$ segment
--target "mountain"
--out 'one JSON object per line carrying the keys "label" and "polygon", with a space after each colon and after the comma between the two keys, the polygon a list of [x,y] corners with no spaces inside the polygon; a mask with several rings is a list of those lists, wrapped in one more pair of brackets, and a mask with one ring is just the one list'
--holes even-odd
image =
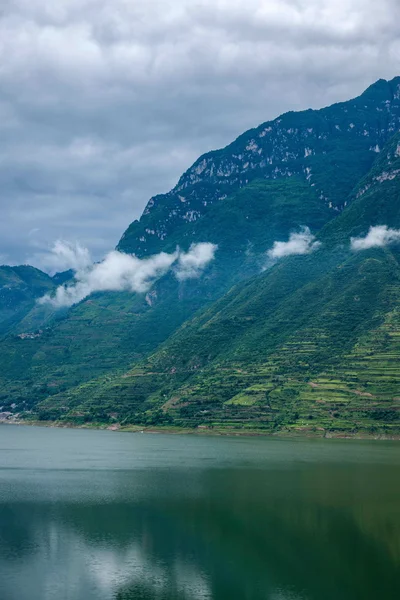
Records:
{"label": "mountain", "polygon": [[360,179],[371,167],[375,155],[399,128],[400,118],[400,76],[390,81],[380,80],[371,86],[358,98],[322,109],[288,113],[246,132],[226,148],[202,155],[180,179],[176,187],[169,193],[151,198],[140,220],[132,223],[120,240],[118,248],[126,252],[133,252],[139,256],[152,254],[186,240],[191,241],[193,231],[199,230],[194,225],[217,203],[223,202],[237,190],[258,179],[273,181],[296,177],[308,183],[323,204],[329,207],[333,214],[345,207],[347,197]]}
{"label": "mountain", "polygon": [[245,428],[274,431],[284,428],[296,431],[362,432],[398,434],[400,426],[400,374],[398,367],[400,356],[400,247],[395,245],[355,252],[350,249],[350,237],[367,234],[370,226],[384,225],[400,229],[400,135],[396,135],[384,149],[371,171],[354,190],[348,207],[317,234],[321,249],[308,255],[287,257],[270,269],[236,286],[213,305],[190,320],[141,365],[117,377],[92,382],[43,403],[39,409],[59,414],[60,402],[68,405],[69,416],[99,410],[128,422],[150,424],[171,423],[176,425],[221,428]]}
{"label": "mountain", "polygon": [[[400,77],[388,82],[379,80],[358,98],[321,110],[287,114],[244,134],[226,148],[203,156],[183,175],[174,191],[150,200],[140,221],[132,224],[122,237],[117,249],[143,257],[161,251],[173,251],[177,245],[186,249],[195,241],[218,243],[216,258],[201,278],[179,282],[170,273],[159,280],[147,295],[111,292],[94,294],[71,309],[46,315],[46,327],[32,337],[20,337],[19,323],[8,329],[1,342],[0,375],[3,405],[21,413],[31,409],[35,418],[71,421],[246,429],[267,431],[362,432],[391,435],[399,434],[400,385],[396,367],[398,352],[399,250],[395,244],[356,252],[350,249],[350,237],[365,236],[372,225],[399,228],[400,182]],[[319,245],[314,252],[273,261],[266,254],[276,241],[287,241],[290,234],[308,226]],[[36,305],[21,320],[38,322]]]}
{"label": "mountain", "polygon": [[[19,323],[35,306],[37,299],[47,293],[53,292],[56,286],[51,277],[39,270],[33,267],[24,265],[15,267],[5,266],[0,266],[0,335]],[[39,322],[42,323],[42,317]]]}

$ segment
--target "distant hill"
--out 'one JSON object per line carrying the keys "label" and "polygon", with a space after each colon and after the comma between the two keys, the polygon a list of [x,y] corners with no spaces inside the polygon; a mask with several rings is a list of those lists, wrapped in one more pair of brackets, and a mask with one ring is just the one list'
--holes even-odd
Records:
{"label": "distant hill", "polygon": [[35,305],[37,299],[47,293],[54,291],[55,285],[52,279],[48,275],[33,267],[25,265],[13,267],[7,266],[0,266],[0,334],[4,333],[17,324],[24,318]]}

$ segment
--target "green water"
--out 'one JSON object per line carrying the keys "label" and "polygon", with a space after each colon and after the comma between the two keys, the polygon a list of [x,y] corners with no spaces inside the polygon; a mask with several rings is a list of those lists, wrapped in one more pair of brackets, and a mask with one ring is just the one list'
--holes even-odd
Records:
{"label": "green water", "polygon": [[387,600],[400,598],[400,446],[397,442],[318,441],[127,434],[110,432],[5,426],[0,426],[0,600],[193,600],[197,599],[290,600]]}

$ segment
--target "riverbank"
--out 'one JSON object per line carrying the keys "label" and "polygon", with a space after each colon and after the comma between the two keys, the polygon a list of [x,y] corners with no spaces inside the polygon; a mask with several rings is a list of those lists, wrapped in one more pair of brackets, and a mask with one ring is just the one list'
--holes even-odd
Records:
{"label": "riverbank", "polygon": [[135,433],[158,434],[216,436],[266,437],[292,438],[339,439],[369,440],[386,441],[400,441],[400,433],[393,434],[368,432],[322,431],[321,430],[313,431],[306,429],[279,430],[275,432],[272,432],[260,429],[254,429],[246,428],[238,429],[219,427],[206,427],[188,428],[168,426],[153,427],[149,426],[131,425],[123,425],[117,424],[109,425],[102,423],[95,423],[77,424],[72,422],[28,420],[19,419],[13,420],[8,419],[6,420],[0,420],[0,424],[11,425],[32,426],[58,428],[94,430],[100,430],[124,433]]}

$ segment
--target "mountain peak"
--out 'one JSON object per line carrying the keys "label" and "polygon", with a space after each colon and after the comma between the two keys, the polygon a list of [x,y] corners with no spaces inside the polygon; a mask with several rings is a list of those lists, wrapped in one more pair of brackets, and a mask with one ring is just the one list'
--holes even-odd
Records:
{"label": "mountain peak", "polygon": [[398,99],[400,98],[400,76],[395,76],[392,80],[388,80],[381,78],[371,85],[365,90],[361,96],[363,98],[367,97],[378,101]]}
{"label": "mountain peak", "polygon": [[256,179],[273,180],[297,177],[305,181],[318,195],[322,204],[337,212],[343,210],[348,196],[354,187],[369,170],[376,155],[400,127],[400,76],[389,81],[381,79],[374,83],[360,97],[321,109],[286,113],[245,132],[225,148],[202,155],[181,177],[175,188],[166,194],[157,196],[150,199],[140,220],[130,225],[118,245],[118,250],[144,256],[171,249],[185,229],[188,240],[193,233],[194,223],[202,219],[212,206],[224,200]]}

